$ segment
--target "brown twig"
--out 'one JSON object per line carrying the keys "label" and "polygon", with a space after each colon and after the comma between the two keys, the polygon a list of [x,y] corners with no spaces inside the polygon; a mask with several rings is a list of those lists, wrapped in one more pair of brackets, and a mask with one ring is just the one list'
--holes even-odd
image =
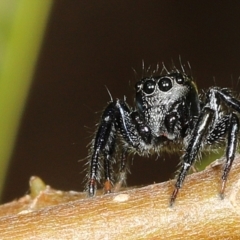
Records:
{"label": "brown twig", "polygon": [[84,194],[71,192],[65,193],[61,191],[57,191],[40,184],[40,189],[31,196],[26,196],[17,201],[0,206],[0,239],[7,239],[118,239],[185,239],[239,239],[240,233],[240,158],[238,155],[233,164],[228,181],[224,199],[222,201],[218,194],[220,186],[222,163],[215,162],[205,170],[201,172],[192,174],[187,177],[184,185],[179,194],[175,204],[171,209],[169,206],[169,198],[173,190],[173,181],[156,184],[141,188],[137,188],[123,192],[87,199]]}

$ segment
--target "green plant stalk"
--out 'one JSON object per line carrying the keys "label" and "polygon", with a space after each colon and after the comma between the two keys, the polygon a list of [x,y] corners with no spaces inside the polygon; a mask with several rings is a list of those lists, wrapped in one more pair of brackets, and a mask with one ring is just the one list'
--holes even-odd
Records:
{"label": "green plant stalk", "polygon": [[34,69],[44,33],[45,28],[52,4],[52,0],[17,0],[5,0],[0,3],[0,8],[5,7],[12,8],[6,32],[8,36],[5,36],[7,40],[4,45],[3,54],[0,64],[0,194],[1,194],[8,167],[21,119],[34,71]]}

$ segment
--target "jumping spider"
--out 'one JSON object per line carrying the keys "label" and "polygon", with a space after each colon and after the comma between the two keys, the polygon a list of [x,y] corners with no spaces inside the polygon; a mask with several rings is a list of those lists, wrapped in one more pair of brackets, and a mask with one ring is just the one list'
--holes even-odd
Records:
{"label": "jumping spider", "polygon": [[236,152],[239,128],[239,121],[237,113],[240,113],[240,101],[233,97],[229,89],[216,87],[210,87],[203,97],[199,95],[195,84],[192,77],[188,75],[182,66],[181,72],[175,67],[169,72],[164,66],[161,73],[142,78],[135,86],[136,95],[134,108],[130,108],[124,99],[117,99],[110,102],[103,112],[98,129],[92,143],[92,147],[90,152],[91,156],[89,163],[89,168],[87,188],[88,195],[91,197],[95,196],[98,181],[102,179],[99,168],[104,168],[104,189],[105,193],[111,193],[113,183],[112,174],[112,165],[117,153],[120,160],[119,178],[116,185],[121,185],[126,179],[126,157],[127,153],[136,153],[142,156],[147,156],[154,153],[158,153],[162,150],[177,146],[179,149],[184,151],[180,171],[175,184],[175,188],[170,199],[170,205],[173,205],[179,191],[189,170],[193,165],[199,152],[206,147],[222,141],[226,141],[226,162],[223,170],[220,196],[223,196],[228,175]]}

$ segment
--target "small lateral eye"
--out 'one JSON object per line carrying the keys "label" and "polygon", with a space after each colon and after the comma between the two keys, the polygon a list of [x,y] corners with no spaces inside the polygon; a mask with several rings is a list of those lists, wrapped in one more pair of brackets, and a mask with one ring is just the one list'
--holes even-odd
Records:
{"label": "small lateral eye", "polygon": [[164,92],[165,92],[171,89],[172,87],[172,82],[170,78],[165,78],[167,77],[160,79],[158,83],[159,90],[163,91]]}
{"label": "small lateral eye", "polygon": [[137,82],[135,85],[135,89],[138,93],[141,89],[142,83],[141,82]]}
{"label": "small lateral eye", "polygon": [[184,82],[184,77],[180,74],[176,76],[176,82],[179,84],[183,84]]}
{"label": "small lateral eye", "polygon": [[144,83],[143,87],[143,91],[147,94],[152,94],[155,90],[156,82],[152,80],[148,80]]}

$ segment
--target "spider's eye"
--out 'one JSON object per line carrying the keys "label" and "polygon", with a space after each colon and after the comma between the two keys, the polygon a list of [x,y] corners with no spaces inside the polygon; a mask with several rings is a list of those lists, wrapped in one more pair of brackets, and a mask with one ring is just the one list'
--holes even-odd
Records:
{"label": "spider's eye", "polygon": [[141,82],[137,82],[135,86],[135,89],[138,93],[141,89],[141,84],[142,86]]}
{"label": "spider's eye", "polygon": [[180,74],[176,76],[176,82],[179,84],[183,84],[184,82],[184,77]]}
{"label": "spider's eye", "polygon": [[144,83],[143,87],[143,91],[147,94],[152,94],[154,92],[155,88],[156,82],[152,80],[148,80]]}
{"label": "spider's eye", "polygon": [[171,89],[172,87],[172,83],[171,79],[167,78],[163,78],[159,80],[158,84],[159,90],[163,91],[164,92],[165,92]]}

